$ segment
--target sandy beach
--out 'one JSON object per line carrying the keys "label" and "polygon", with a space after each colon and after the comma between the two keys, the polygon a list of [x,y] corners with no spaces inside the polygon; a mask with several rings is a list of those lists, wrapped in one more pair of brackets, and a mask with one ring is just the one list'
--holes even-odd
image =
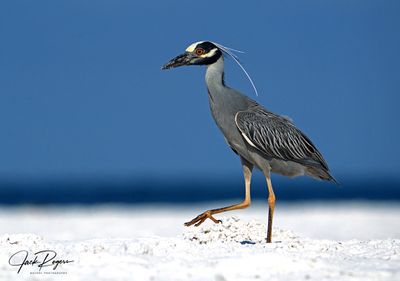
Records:
{"label": "sandy beach", "polygon": [[206,202],[193,205],[166,205],[69,207],[37,207],[31,206],[2,208],[0,214],[0,226],[2,230],[0,237],[0,280],[201,280],[400,280],[400,205],[393,203],[366,202],[328,203],[280,203],[277,208],[273,235],[274,242],[270,244],[265,243],[266,223],[266,205],[258,201],[249,209],[220,215],[221,225],[208,222],[199,227],[186,228],[182,224],[208,207],[212,208],[229,202]]}

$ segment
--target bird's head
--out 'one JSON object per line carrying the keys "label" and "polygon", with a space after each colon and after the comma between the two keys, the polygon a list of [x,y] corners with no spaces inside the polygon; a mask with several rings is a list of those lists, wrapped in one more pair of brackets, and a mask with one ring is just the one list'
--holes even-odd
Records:
{"label": "bird's head", "polygon": [[188,48],[187,46],[185,53],[179,55],[171,60],[166,64],[162,68],[163,70],[187,65],[209,65],[215,63],[223,54],[221,50],[213,43],[209,41],[202,41],[191,44]]}
{"label": "bird's head", "polygon": [[205,41],[200,41],[190,45],[183,54],[179,55],[171,60],[161,68],[162,70],[188,65],[210,65],[216,62],[225,55],[227,55],[235,61],[245,74],[249,80],[252,85],[257,96],[258,96],[257,90],[249,74],[248,73],[239,61],[238,57],[233,53],[242,53],[244,52],[235,49],[224,46],[215,42]]}

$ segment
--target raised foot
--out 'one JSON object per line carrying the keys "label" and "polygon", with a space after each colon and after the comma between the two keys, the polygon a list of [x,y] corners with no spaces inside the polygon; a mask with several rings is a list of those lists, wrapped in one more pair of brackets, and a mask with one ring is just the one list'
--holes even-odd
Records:
{"label": "raised foot", "polygon": [[190,226],[194,224],[196,227],[203,223],[207,218],[212,220],[215,223],[221,223],[221,220],[218,220],[213,217],[211,211],[209,210],[199,215],[195,218],[192,220],[183,224],[186,226]]}

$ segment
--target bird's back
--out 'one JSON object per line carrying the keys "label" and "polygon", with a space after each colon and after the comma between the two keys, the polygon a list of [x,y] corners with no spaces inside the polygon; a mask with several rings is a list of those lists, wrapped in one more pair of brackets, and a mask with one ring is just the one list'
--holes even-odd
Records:
{"label": "bird's back", "polygon": [[254,148],[265,157],[270,160],[271,171],[279,173],[288,176],[294,176],[306,174],[315,178],[326,180],[334,180],[330,174],[328,166],[322,155],[309,138],[292,123],[289,119],[270,112],[260,105],[257,105],[246,110],[237,112],[235,122],[243,137],[247,140],[248,144]]}
{"label": "bird's back", "polygon": [[303,133],[287,118],[282,117],[267,110],[255,101],[235,90],[226,86],[223,77],[223,59],[208,67],[206,74],[206,81],[208,90],[211,113],[217,125],[222,132],[229,146],[239,155],[262,170],[275,172],[287,176],[308,175],[318,179],[335,181],[329,172],[328,166],[320,153],[308,137]]}
{"label": "bird's back", "polygon": [[264,161],[260,161],[260,157],[266,160],[272,172],[278,173],[287,176],[296,176],[306,174],[315,178],[326,180],[334,180],[330,174],[327,164],[322,155],[308,137],[301,131],[287,118],[280,116],[269,111],[255,101],[235,90],[226,87],[223,92],[223,95],[216,97],[210,96],[210,109],[217,125],[224,135],[228,143],[234,151],[261,169]]}

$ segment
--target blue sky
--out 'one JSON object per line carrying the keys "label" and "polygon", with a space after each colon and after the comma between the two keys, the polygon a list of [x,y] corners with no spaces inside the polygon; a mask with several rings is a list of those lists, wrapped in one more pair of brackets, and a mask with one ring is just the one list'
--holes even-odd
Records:
{"label": "blue sky", "polygon": [[256,1],[252,2],[194,1],[119,1],[3,1],[0,5],[0,177],[39,177],[97,175],[105,176],[132,175],[198,175],[239,173],[240,167],[238,159],[226,145],[210,115],[202,67],[181,68],[166,72],[160,70],[161,65],[182,52],[191,42],[208,39],[244,51],[241,60],[256,83],[260,96],[255,96],[249,83],[233,61],[226,62],[226,83],[255,99],[273,112],[289,116],[314,142],[324,155],[334,174],[339,177],[396,175],[399,170],[400,142],[399,121],[400,68],[399,1]]}

